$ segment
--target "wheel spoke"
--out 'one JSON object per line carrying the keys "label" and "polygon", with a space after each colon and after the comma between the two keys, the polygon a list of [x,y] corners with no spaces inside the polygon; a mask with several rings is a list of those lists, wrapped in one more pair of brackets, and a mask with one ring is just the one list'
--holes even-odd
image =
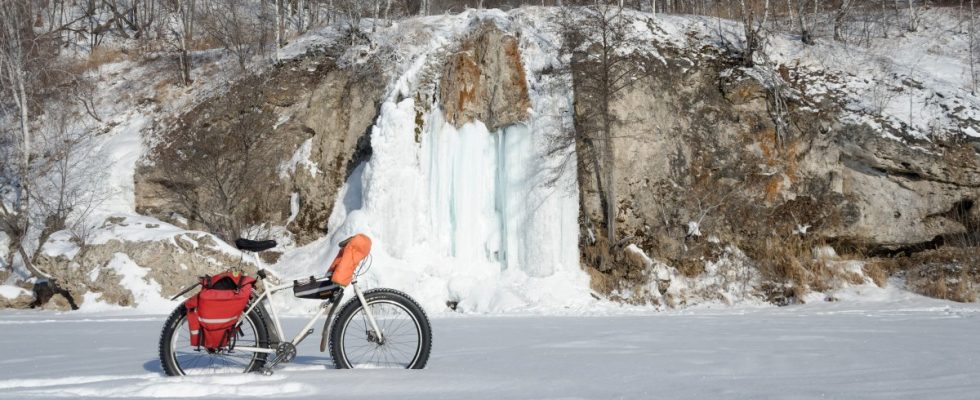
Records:
{"label": "wheel spoke", "polygon": [[[369,298],[367,307],[362,305],[345,321],[346,325],[343,330],[340,344],[347,362],[351,367],[396,368],[406,368],[410,366],[418,353],[421,341],[419,334],[418,322],[409,310],[397,302],[385,299],[371,301]],[[385,340],[380,345],[364,310],[369,307]]]}
{"label": "wheel spoke", "polygon": [[[188,330],[186,316],[176,323],[175,331],[171,340],[171,347],[170,351],[173,363],[183,375],[202,375],[231,372],[248,372],[263,355],[259,353],[245,352],[228,352],[228,349],[219,349],[212,353],[203,348],[188,345],[190,339],[182,334]],[[244,318],[240,327],[240,332],[236,332],[235,346],[258,346],[259,336],[256,326],[250,315]]]}

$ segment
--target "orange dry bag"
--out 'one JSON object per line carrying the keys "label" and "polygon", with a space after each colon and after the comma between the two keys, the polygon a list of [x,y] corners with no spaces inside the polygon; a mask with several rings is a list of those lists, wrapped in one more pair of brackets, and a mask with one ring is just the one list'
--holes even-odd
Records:
{"label": "orange dry bag", "polygon": [[365,235],[361,234],[357,234],[339,243],[341,249],[329,268],[330,280],[342,286],[348,286],[352,280],[354,272],[359,263],[370,253],[371,247],[371,240]]}

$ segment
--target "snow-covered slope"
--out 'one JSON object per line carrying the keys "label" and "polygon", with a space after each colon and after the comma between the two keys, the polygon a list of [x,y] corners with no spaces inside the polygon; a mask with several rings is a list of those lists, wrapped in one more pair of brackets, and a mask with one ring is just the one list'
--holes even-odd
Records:
{"label": "snow-covered slope", "polygon": [[[773,64],[784,66],[790,87],[800,90],[806,99],[818,103],[828,99],[843,104],[842,121],[866,124],[888,137],[900,140],[928,140],[943,139],[954,133],[980,138],[980,99],[974,91],[970,65],[968,32],[961,27],[956,8],[939,7],[921,11],[922,24],[917,32],[898,30],[886,39],[877,35],[867,38],[867,43],[851,43],[834,41],[828,34],[818,39],[815,45],[803,45],[797,35],[775,34],[769,37],[765,52]],[[660,16],[661,26],[676,37],[679,32],[695,32],[705,42],[721,46],[741,42],[742,26],[734,22],[702,17]]]}

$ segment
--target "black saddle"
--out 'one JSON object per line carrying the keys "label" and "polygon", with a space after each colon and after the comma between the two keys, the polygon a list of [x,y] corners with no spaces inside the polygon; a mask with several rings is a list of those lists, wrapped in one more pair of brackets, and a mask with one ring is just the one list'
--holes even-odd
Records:
{"label": "black saddle", "polygon": [[235,240],[235,246],[240,250],[246,251],[259,252],[273,248],[277,246],[277,242],[274,240],[267,240],[257,241],[240,238]]}

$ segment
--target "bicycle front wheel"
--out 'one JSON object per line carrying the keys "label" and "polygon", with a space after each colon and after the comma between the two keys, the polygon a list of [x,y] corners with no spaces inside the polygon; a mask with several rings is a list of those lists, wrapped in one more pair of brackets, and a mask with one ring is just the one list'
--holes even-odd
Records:
{"label": "bicycle front wheel", "polygon": [[[186,308],[181,304],[173,312],[167,320],[162,331],[159,346],[159,353],[162,367],[165,373],[170,376],[193,375],[209,375],[221,373],[245,373],[257,370],[265,364],[266,354],[225,348],[210,350],[190,344],[189,329],[187,325]],[[268,335],[264,324],[256,311],[252,310],[249,314],[245,315],[236,334],[235,342],[236,346],[262,347],[268,343]]]}
{"label": "bicycle front wheel", "polygon": [[356,368],[393,368],[420,369],[424,368],[428,360],[431,347],[431,329],[429,321],[423,309],[412,299],[404,293],[390,289],[373,289],[364,293],[365,300],[382,333],[382,337],[378,338],[366,315],[364,306],[356,297],[347,303],[341,310],[333,324],[330,336],[331,355],[337,368],[341,369]]}

